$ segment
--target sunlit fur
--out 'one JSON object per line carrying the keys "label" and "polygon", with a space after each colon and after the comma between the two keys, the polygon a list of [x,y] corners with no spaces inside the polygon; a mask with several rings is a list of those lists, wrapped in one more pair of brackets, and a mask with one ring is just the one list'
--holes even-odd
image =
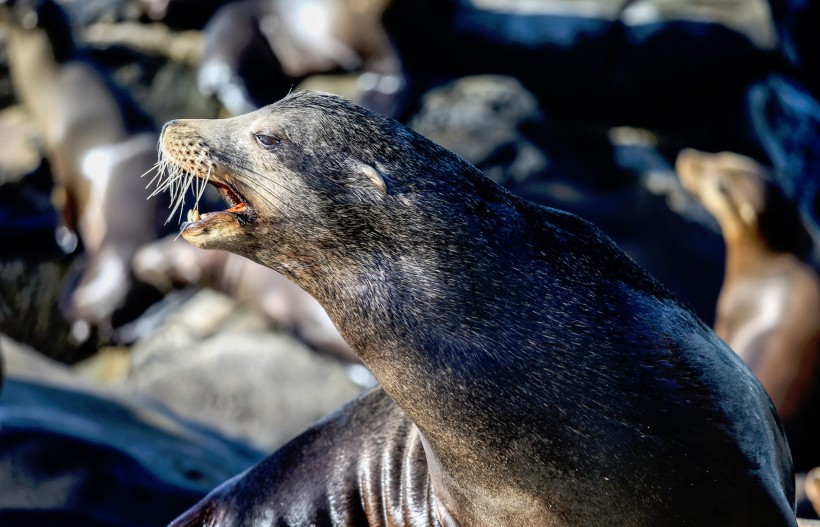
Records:
{"label": "sunlit fur", "polygon": [[[334,96],[301,91],[251,114],[224,120],[171,122],[164,128],[163,143],[199,143],[214,166],[211,178],[232,188],[248,206],[248,216],[233,218],[225,213],[183,228],[183,237],[201,247],[231,250],[283,273],[320,300],[344,337],[401,409],[377,419],[365,417],[375,403],[364,398],[298,439],[261,466],[214,493],[178,525],[362,525],[430,525],[429,509],[445,524],[479,527],[599,525],[638,526],[722,525],[767,527],[793,525],[793,482],[788,447],[766,394],[742,362],[709,329],[596,228],[577,217],[522,200],[498,186],[465,161],[401,125]],[[396,500],[412,513],[395,523],[383,522],[388,504]],[[387,465],[389,478],[370,488],[372,471]],[[398,468],[408,463],[420,477],[404,481]],[[347,426],[353,431],[334,443],[329,430]],[[410,457],[408,445],[423,446],[424,457]]]}

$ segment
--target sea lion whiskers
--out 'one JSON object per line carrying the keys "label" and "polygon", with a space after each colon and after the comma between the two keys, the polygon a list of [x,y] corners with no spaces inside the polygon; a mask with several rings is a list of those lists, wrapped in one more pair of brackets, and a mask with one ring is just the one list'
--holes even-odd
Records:
{"label": "sea lion whiskers", "polygon": [[184,208],[186,194],[192,185],[195,177],[195,174],[188,173],[179,167],[175,167],[177,172],[180,174],[177,181],[181,182],[177,187],[177,196],[171,212],[166,222],[167,224],[179,208],[179,223],[182,219],[182,212]]}
{"label": "sea lion whiskers", "polygon": [[167,190],[170,191],[171,197],[172,210],[165,222],[168,223],[177,211],[185,202],[185,195],[192,182],[192,176],[188,177],[187,173],[179,167],[168,162],[167,159],[163,159],[159,175],[166,176],[164,180],[161,176],[156,188],[149,197],[153,197]]}
{"label": "sea lion whiskers", "polygon": [[147,189],[156,182],[156,188],[146,199],[154,197],[170,188],[171,196],[171,202],[176,201],[176,177],[173,173],[163,180],[169,169],[169,165],[166,159],[160,159],[147,171],[140,177],[143,177],[153,170],[157,171],[145,188]]}
{"label": "sea lion whiskers", "polygon": [[148,189],[160,176],[163,171],[162,161],[158,159],[151,167],[142,174],[141,174],[140,178],[144,177],[153,171],[155,171],[155,173],[151,180],[147,183],[145,188]]}
{"label": "sea lion whiskers", "polygon": [[171,188],[172,199],[175,199],[175,190],[172,186],[175,182],[175,176],[170,176],[164,179],[162,178],[167,175],[168,170],[174,167],[170,167],[167,159],[161,159],[155,166],[157,173],[152,179],[146,187],[147,188],[156,181],[157,188],[153,191],[149,198],[153,197]]}
{"label": "sea lion whiskers", "polygon": [[[157,173],[148,185],[156,181],[156,187],[149,197],[153,197],[168,190],[171,195],[171,212],[167,218],[166,223],[179,211],[179,221],[182,222],[182,214],[186,200],[186,194],[193,186],[195,199],[193,207],[194,215],[198,216],[199,205],[213,171],[213,163],[206,163],[206,156],[203,150],[195,151],[196,156],[191,172],[185,169],[171,159],[165,149],[159,148],[159,160],[153,169],[157,169]],[[203,164],[207,165],[208,169],[204,176],[200,176]]]}
{"label": "sea lion whiskers", "polygon": [[[198,208],[200,196],[200,192],[202,187],[202,179],[196,175],[199,171],[201,164],[201,159],[197,159],[193,169],[190,174],[193,179],[191,181],[191,186],[195,201],[192,208],[188,210],[187,214],[190,219],[194,211],[198,212]],[[182,214],[182,210],[180,210],[180,215]]]}
{"label": "sea lion whiskers", "polygon": [[197,211],[199,207],[199,202],[204,194],[206,189],[212,173],[213,167],[209,165],[209,166],[204,179],[199,179],[201,185],[199,190],[196,196],[196,201],[194,207]]}
{"label": "sea lion whiskers", "polygon": [[[161,152],[160,146],[161,136],[157,141],[156,149],[157,153],[157,160],[152,167],[151,167],[142,174],[141,174],[140,178],[144,177],[153,171],[155,171],[155,174],[145,187],[147,189],[163,174],[165,170],[164,159]],[[148,200],[153,194],[147,198]]]}
{"label": "sea lion whiskers", "polygon": [[[194,193],[195,195],[195,201],[192,208],[188,210],[187,218],[188,222],[197,221],[201,218],[199,211],[199,203],[207,187],[207,184],[211,176],[212,168],[210,165],[204,179],[199,177],[195,178],[195,184],[196,188]],[[201,163],[200,161],[197,165],[197,170]]]}

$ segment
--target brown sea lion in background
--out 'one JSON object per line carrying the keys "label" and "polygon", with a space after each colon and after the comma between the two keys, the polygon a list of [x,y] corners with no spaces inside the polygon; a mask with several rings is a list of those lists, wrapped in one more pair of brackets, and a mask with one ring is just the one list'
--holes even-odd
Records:
{"label": "brown sea lion in background", "polygon": [[714,329],[749,366],[761,382],[777,408],[788,432],[796,467],[806,469],[820,462],[816,445],[820,425],[817,404],[813,400],[818,383],[817,361],[820,350],[820,277],[807,260],[811,250],[811,241],[794,207],[770,179],[766,168],[750,158],[731,152],[712,154],[686,149],[679,154],[676,167],[683,186],[718,220],[726,245],[726,265],[724,282],[719,296]]}
{"label": "brown sea lion in background", "polygon": [[130,261],[137,247],[155,238],[156,205],[146,200],[149,194],[139,176],[155,164],[157,135],[153,123],[106,79],[101,71],[83,57],[73,41],[71,24],[62,9],[53,0],[1,0],[0,18],[6,31],[11,74],[16,93],[43,134],[46,152],[55,178],[55,203],[63,213],[66,227],[79,233],[87,258],[87,265],[67,303],[67,316],[79,322],[78,337],[88,330],[80,327],[85,324],[107,324],[112,313],[122,305],[131,286]]}
{"label": "brown sea lion in background", "polygon": [[794,482],[788,446],[770,400],[746,366],[714,333],[592,225],[569,214],[535,205],[510,194],[463,160],[399,124],[331,95],[300,91],[268,107],[233,119],[172,121],[165,126],[160,147],[172,170],[160,189],[191,175],[209,179],[231,208],[200,215],[193,210],[180,233],[197,247],[233,251],[284,274],[319,300],[350,345],[382,385],[298,437],[256,467],[222,485],[172,525],[389,525],[502,527],[512,526],[651,525],[794,526]]}
{"label": "brown sea lion in background", "polygon": [[815,512],[820,510],[820,467],[815,467],[806,474],[804,484],[804,489],[806,496],[814,509]]}

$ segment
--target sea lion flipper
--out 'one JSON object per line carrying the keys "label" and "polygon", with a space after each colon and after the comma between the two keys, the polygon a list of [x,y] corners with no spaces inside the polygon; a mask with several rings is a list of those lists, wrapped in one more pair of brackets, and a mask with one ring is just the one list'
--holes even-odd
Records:
{"label": "sea lion flipper", "polygon": [[[418,431],[409,419],[381,389],[377,388],[366,393],[312,427],[256,466],[224,483],[172,523],[168,527],[213,527],[269,525],[309,525],[319,527],[345,525],[378,525],[386,517],[392,518],[404,525],[402,518],[416,518],[409,525],[439,525],[432,510],[426,462]],[[401,481],[403,485],[394,487],[383,483]]]}

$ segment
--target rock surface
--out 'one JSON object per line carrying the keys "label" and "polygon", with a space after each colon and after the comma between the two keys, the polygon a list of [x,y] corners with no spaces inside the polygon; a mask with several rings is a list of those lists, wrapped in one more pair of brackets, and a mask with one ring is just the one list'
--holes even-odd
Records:
{"label": "rock surface", "polygon": [[271,332],[262,316],[250,309],[240,307],[228,297],[207,289],[195,293],[146,338],[131,347],[132,369],[124,384],[129,390],[148,395],[164,403],[181,415],[213,427],[230,436],[242,438],[266,450],[273,450],[320,418],[336,409],[359,393],[363,389],[349,378],[349,364],[316,353],[290,335]]}
{"label": "rock surface", "polygon": [[242,471],[261,458],[260,452],[179,418],[157,403],[141,396],[93,386],[79,378],[69,368],[56,364],[33,351],[1,336],[0,342],[8,377],[5,381],[0,399],[0,522],[5,527],[41,525],[81,525],[123,527],[165,524],[194,503],[217,484]]}

